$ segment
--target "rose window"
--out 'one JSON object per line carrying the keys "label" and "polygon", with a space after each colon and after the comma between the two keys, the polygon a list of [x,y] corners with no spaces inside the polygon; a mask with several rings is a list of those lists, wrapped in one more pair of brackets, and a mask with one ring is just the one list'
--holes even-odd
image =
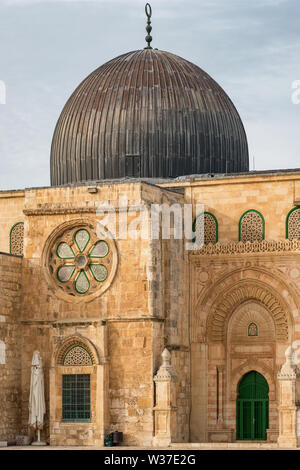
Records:
{"label": "rose window", "polygon": [[55,240],[50,250],[49,257],[49,268],[52,278],[63,292],[71,296],[87,296],[103,288],[110,277],[113,265],[114,247],[111,239],[102,239],[98,237],[94,227],[90,226],[78,227],[78,226],[67,229],[59,236]]}

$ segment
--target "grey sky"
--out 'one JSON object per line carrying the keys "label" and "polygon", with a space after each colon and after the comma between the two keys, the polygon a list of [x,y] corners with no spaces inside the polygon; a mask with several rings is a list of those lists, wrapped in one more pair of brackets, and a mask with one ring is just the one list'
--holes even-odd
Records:
{"label": "grey sky", "polygon": [[[144,47],[145,25],[144,0],[0,0],[0,79],[6,83],[6,105],[0,105],[0,190],[49,185],[49,161],[51,141],[55,125],[64,104],[74,89],[91,71],[112,58],[126,52]],[[172,52],[193,62],[210,74],[227,92],[236,106],[244,123],[249,143],[251,169],[254,155],[256,169],[300,168],[300,106],[292,103],[292,83],[300,78],[300,0],[152,0],[153,47]]]}

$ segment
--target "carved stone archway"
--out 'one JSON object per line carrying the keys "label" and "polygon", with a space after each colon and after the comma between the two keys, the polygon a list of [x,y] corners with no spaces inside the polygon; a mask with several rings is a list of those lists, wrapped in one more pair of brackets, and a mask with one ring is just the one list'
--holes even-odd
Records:
{"label": "carved stone archway", "polygon": [[60,343],[55,352],[53,360],[53,365],[63,365],[63,360],[66,354],[72,347],[76,346],[80,346],[84,348],[88,353],[91,358],[93,364],[99,364],[99,360],[98,353],[96,349],[88,339],[83,337],[79,335],[73,335],[66,338]]}
{"label": "carved stone archway", "polygon": [[269,387],[269,397],[271,401],[276,400],[276,386],[275,377],[273,371],[262,362],[255,360],[249,359],[246,363],[232,371],[231,386],[231,400],[236,400],[237,394],[238,385],[243,376],[249,372],[253,370],[258,372],[263,375],[268,383]]}
{"label": "carved stone archway", "polygon": [[272,289],[260,283],[256,283],[247,281],[243,281],[231,289],[219,297],[217,302],[210,314],[207,321],[207,333],[208,341],[213,342],[223,342],[226,334],[226,324],[227,319],[238,306],[247,301],[253,300],[262,304],[269,311],[273,318],[275,324],[276,340],[280,342],[286,342],[289,338],[289,319],[282,301]]}
{"label": "carved stone archway", "polygon": [[[288,340],[292,339],[293,332],[294,318],[298,317],[300,309],[299,299],[296,294],[283,278],[278,275],[266,270],[261,267],[250,266],[229,272],[222,276],[213,283],[209,283],[205,289],[192,307],[191,323],[190,334],[191,342],[207,342],[214,341],[219,342],[224,340],[224,318],[244,301],[253,300],[260,303],[266,307],[276,321],[278,335],[282,335],[282,339],[288,336]],[[281,317],[283,322],[281,326]]]}

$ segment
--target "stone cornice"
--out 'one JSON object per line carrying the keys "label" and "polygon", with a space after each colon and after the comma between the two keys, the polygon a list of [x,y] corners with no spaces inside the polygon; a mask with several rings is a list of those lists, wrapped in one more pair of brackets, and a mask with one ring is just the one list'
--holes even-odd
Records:
{"label": "stone cornice", "polygon": [[231,242],[221,243],[219,242],[215,244],[209,243],[208,245],[204,245],[201,249],[190,251],[189,256],[194,257],[229,255],[254,254],[270,253],[283,254],[293,252],[300,252],[300,240],[294,240],[283,239],[279,240],[264,240],[261,242],[256,241],[254,242]]}
{"label": "stone cornice", "polygon": [[147,210],[151,203],[149,201],[145,201],[139,204],[131,204],[129,200],[128,206],[120,207],[116,205],[112,205],[90,206],[69,207],[66,205],[61,204],[53,205],[44,205],[40,207],[32,209],[24,209],[23,212],[26,216],[36,216],[53,215],[86,214],[93,214],[98,215],[98,210],[101,209],[100,217],[104,213],[110,213],[129,212],[127,213],[143,212]]}
{"label": "stone cornice", "polygon": [[26,216],[35,216],[50,215],[81,214],[93,213],[94,215],[96,212],[96,208],[94,207],[69,207],[71,208],[65,207],[40,207],[42,208],[28,209],[24,209],[23,212]]}
{"label": "stone cornice", "polygon": [[55,320],[46,320],[28,319],[24,319],[20,320],[20,323],[30,325],[46,326],[60,327],[64,326],[85,325],[100,324],[103,326],[108,323],[121,322],[164,322],[165,319],[151,316],[147,317],[121,317],[100,319],[98,318],[78,318]]}

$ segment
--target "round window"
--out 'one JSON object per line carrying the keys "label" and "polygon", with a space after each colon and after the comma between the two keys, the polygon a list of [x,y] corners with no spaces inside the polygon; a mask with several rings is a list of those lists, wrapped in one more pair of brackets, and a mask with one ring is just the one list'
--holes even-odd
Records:
{"label": "round window", "polygon": [[[117,255],[114,241],[110,238],[100,238],[97,234],[95,227],[90,224],[74,225],[74,221],[72,226],[55,232],[50,238],[46,258],[46,263],[48,266],[48,274],[60,292],[70,298],[83,298],[87,300],[104,291],[111,282],[115,272]],[[101,230],[102,234],[106,230]]]}

